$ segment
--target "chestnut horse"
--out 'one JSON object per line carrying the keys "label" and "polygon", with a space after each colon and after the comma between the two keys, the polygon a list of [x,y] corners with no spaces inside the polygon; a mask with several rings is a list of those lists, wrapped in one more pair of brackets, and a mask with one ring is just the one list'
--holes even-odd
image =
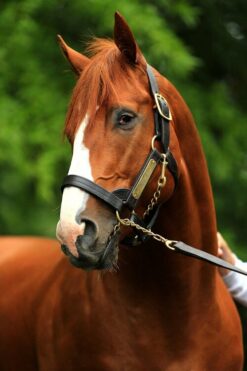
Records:
{"label": "chestnut horse", "polygon": [[[150,151],[151,143],[156,152],[162,152],[162,143],[155,136],[154,112],[159,108],[164,116],[164,125],[169,125],[169,146],[165,145],[174,160],[169,164],[168,153],[138,185],[139,198],[134,211],[142,216],[153,198],[158,215],[152,228],[155,234],[184,242],[212,254],[217,255],[215,208],[207,168],[200,141],[190,111],[173,85],[155,70],[149,68],[162,96],[154,103],[147,72],[147,65],[130,29],[118,12],[115,16],[114,41],[96,39],[90,45],[90,59],[67,46],[61,37],[59,38],[62,49],[78,77],[67,116],[65,132],[74,149],[69,174],[87,179],[88,192],[70,184],[64,184],[60,218],[57,228],[57,236],[68,259],[59,251],[57,241],[34,238],[1,238],[0,353],[0,371],[30,370],[57,371],[99,371],[212,370],[241,370],[243,366],[243,355],[240,320],[233,302],[216,268],[208,264],[173,252],[160,242],[150,238],[144,241],[140,232],[132,239],[133,229],[119,226],[114,207],[91,192],[98,185],[97,192],[103,189],[103,195],[111,195],[115,189],[131,189]],[[127,208],[118,213],[121,224],[130,217]],[[137,224],[138,218],[132,215],[132,225]],[[107,267],[108,271],[101,275],[99,269]],[[131,248],[126,242],[132,240]]]}

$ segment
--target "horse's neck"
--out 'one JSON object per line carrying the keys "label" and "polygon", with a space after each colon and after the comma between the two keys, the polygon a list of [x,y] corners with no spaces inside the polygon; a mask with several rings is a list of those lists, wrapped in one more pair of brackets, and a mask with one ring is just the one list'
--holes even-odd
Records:
{"label": "horse's neck", "polygon": [[175,127],[181,153],[181,160],[179,166],[181,175],[180,176],[178,188],[171,199],[164,207],[163,212],[165,221],[164,226],[166,230],[170,229],[175,235],[171,238],[179,239],[185,242],[210,253],[217,254],[216,230],[216,220],[214,203],[210,181],[206,162],[200,139],[191,114],[183,99],[180,108],[176,114],[176,120]]}
{"label": "horse's neck", "polygon": [[[189,110],[184,105],[181,117],[177,116],[176,129],[182,156],[179,164],[180,170],[180,177],[178,186],[170,200],[163,205],[154,228],[156,232],[169,239],[180,240],[188,244],[213,254],[217,254],[216,222],[214,205],[207,167],[200,141]],[[189,291],[194,291],[198,296],[200,292],[211,294],[215,287],[215,275],[216,269],[206,263],[168,251],[166,247],[151,240],[140,248],[133,248],[122,257],[127,262],[121,266],[121,270],[125,270],[130,274],[132,282],[136,279],[147,283],[151,281],[169,291],[175,290],[177,298],[180,294],[181,301],[187,299]]]}
{"label": "horse's neck", "polygon": [[213,254],[217,254],[216,239],[216,222],[214,204],[209,180],[204,160],[202,161],[196,155],[196,169],[192,164],[189,168],[183,158],[182,163],[182,169],[178,187],[173,196],[164,206],[161,210],[159,218],[160,223],[157,230],[166,237],[170,239],[180,240],[188,244]]}

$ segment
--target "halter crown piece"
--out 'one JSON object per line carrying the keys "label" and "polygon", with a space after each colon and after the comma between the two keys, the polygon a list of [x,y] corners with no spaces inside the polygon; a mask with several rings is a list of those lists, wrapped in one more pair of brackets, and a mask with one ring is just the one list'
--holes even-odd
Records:
{"label": "halter crown piece", "polygon": [[[186,244],[181,241],[172,241],[152,232],[151,230],[157,218],[161,205],[157,203],[162,189],[166,182],[165,172],[166,166],[172,174],[176,187],[178,183],[178,169],[176,161],[169,149],[170,135],[170,122],[172,118],[169,106],[166,100],[159,92],[158,85],[151,66],[147,65],[147,75],[149,80],[150,90],[153,97],[155,105],[154,110],[154,124],[155,134],[152,140],[150,152],[141,168],[131,189],[118,189],[110,192],[86,178],[76,175],[68,175],[65,177],[61,187],[62,193],[64,188],[73,186],[87,192],[103,201],[115,210],[118,222],[115,226],[107,244],[105,251],[101,260],[99,266],[109,252],[115,248],[119,241],[119,232],[121,225],[133,227],[136,232],[126,237],[120,243],[130,246],[134,246],[144,242],[151,237],[162,243],[171,250],[186,255],[209,262],[209,263],[246,275],[246,272],[215,256],[193,247]],[[141,196],[156,168],[161,163],[161,174],[158,181],[157,188],[142,218],[139,216],[134,211]],[[119,214],[123,208],[129,209],[131,213],[130,218],[122,219]],[[159,141],[162,149],[162,154],[155,147],[155,141]]]}

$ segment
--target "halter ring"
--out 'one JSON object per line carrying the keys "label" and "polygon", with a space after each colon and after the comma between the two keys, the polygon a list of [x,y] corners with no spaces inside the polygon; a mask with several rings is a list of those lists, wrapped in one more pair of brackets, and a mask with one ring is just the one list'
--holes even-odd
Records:
{"label": "halter ring", "polygon": [[156,149],[154,145],[154,142],[157,140],[158,136],[159,135],[154,135],[151,142],[151,146],[152,150],[155,150]]}

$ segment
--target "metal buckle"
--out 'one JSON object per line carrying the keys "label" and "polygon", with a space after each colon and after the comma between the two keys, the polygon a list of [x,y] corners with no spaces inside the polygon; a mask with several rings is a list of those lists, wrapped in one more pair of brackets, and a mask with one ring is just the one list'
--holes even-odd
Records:
{"label": "metal buckle", "polygon": [[[170,111],[168,103],[164,97],[161,94],[157,93],[156,92],[154,96],[156,104],[159,114],[164,118],[170,121],[172,120],[172,116]],[[167,112],[163,112],[162,109],[162,100],[164,104],[165,103],[167,110]]]}

